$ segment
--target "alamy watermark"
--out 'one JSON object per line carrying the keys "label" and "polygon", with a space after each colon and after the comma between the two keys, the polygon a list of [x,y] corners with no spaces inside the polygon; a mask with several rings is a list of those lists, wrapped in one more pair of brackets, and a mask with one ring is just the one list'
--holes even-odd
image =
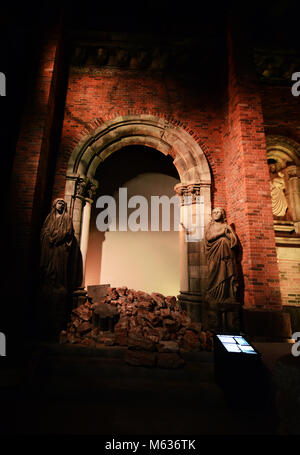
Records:
{"label": "alamy watermark", "polygon": [[0,332],[0,356],[6,356],[6,338],[4,333]]}
{"label": "alamy watermark", "polygon": [[4,73],[0,72],[0,96],[6,96],[6,77]]}
{"label": "alamy watermark", "polygon": [[300,332],[296,332],[294,333],[293,333],[292,337],[295,341],[295,342],[292,346],[291,352],[293,356],[297,357],[300,356]]}
{"label": "alamy watermark", "polygon": [[296,72],[292,74],[291,79],[293,81],[297,81],[292,85],[291,90],[293,96],[298,97],[300,94],[300,72]]}
{"label": "alamy watermark", "polygon": [[[102,232],[109,231],[149,231],[156,232],[161,230],[167,232],[172,230],[177,231],[184,230],[187,242],[195,242],[203,239],[204,229],[204,200],[203,196],[184,196],[181,202],[178,196],[169,197],[165,195],[159,196],[151,196],[149,208],[149,202],[146,197],[139,195],[134,195],[128,199],[127,188],[119,188],[118,195],[118,201],[112,196],[107,195],[99,197],[96,202],[96,208],[104,209],[97,215],[96,222],[96,226],[98,230]],[[173,207],[173,220],[171,220],[171,207]],[[133,211],[129,213],[129,209],[136,209]]]}

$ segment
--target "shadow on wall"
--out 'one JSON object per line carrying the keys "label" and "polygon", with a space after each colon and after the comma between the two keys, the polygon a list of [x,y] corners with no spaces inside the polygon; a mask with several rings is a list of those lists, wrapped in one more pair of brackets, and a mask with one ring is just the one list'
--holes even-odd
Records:
{"label": "shadow on wall", "polygon": [[243,270],[242,266],[243,254],[243,248],[239,238],[236,232],[236,227],[234,223],[231,223],[230,225],[234,231],[236,235],[237,239],[236,251],[237,257],[236,255],[237,276],[238,281],[237,300],[239,302],[243,305],[244,303],[244,296],[245,286]]}

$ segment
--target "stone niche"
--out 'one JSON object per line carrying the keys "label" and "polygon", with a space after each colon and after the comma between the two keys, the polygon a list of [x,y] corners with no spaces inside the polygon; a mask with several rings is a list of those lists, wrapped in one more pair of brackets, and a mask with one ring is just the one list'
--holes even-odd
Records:
{"label": "stone niche", "polygon": [[299,279],[300,257],[300,145],[292,139],[283,136],[275,135],[266,136],[268,162],[270,175],[270,187],[271,193],[277,256],[280,280],[280,284],[282,303],[284,311],[290,314],[292,330],[294,332],[300,330],[300,284]]}

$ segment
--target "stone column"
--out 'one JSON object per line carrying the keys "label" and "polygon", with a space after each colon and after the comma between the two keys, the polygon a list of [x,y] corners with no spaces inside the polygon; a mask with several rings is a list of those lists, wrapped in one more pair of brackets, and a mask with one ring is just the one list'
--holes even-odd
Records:
{"label": "stone column", "polygon": [[180,248],[180,260],[181,266],[180,273],[181,277],[180,284],[180,294],[178,298],[183,309],[187,311],[191,318],[196,321],[200,321],[202,317],[202,310],[205,292],[206,274],[206,262],[203,248],[201,248],[204,231],[204,226],[206,222],[207,214],[210,214],[210,185],[194,183],[186,185],[180,184],[175,186],[175,190],[181,201],[181,217],[182,229],[179,234]]}
{"label": "stone column", "polygon": [[85,199],[85,204],[83,209],[82,222],[81,230],[80,247],[82,255],[83,271],[83,284],[85,283],[85,279],[86,261],[88,245],[89,235],[90,226],[91,206],[92,200]]}
{"label": "stone column", "polygon": [[80,247],[82,256],[83,270],[83,282],[82,284],[84,287],[85,279],[86,261],[88,245],[90,226],[91,210],[91,206],[95,197],[98,184],[95,180],[89,179],[82,179],[82,182],[80,182],[80,192],[79,196],[83,203],[81,215],[80,232]]}
{"label": "stone column", "polygon": [[[183,228],[179,232],[179,244],[180,266],[180,293],[188,292],[189,288],[188,261],[188,251],[186,239],[186,234]],[[180,206],[180,222],[183,223],[184,221],[184,215],[183,194],[183,190],[184,186],[180,184],[175,186],[175,191],[180,198],[181,203]]]}
{"label": "stone column", "polygon": [[85,176],[69,176],[67,179],[67,188],[65,198],[68,203],[73,220],[75,235],[79,243],[81,253],[82,257],[83,273],[82,289],[84,288],[85,280],[86,260],[88,245],[90,225],[91,208],[96,192],[98,186],[98,182]]}
{"label": "stone column", "polygon": [[288,181],[287,196],[289,203],[289,207],[291,211],[296,233],[300,235],[300,181],[296,165],[291,165],[287,167],[287,171]]}

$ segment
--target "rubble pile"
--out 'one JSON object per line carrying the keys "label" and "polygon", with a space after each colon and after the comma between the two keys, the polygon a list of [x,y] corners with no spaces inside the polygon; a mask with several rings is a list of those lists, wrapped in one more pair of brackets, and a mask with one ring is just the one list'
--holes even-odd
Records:
{"label": "rubble pile", "polygon": [[123,346],[128,348],[125,357],[126,362],[132,365],[158,366],[168,368],[178,368],[184,364],[184,360],[180,357],[180,353],[195,351],[212,351],[212,332],[203,331],[200,322],[192,322],[189,316],[179,306],[176,297],[172,296],[166,297],[159,293],[150,294],[125,287],[108,288],[106,297],[100,302],[93,303],[89,301],[72,310],[71,320],[68,324],[67,330],[60,333],[60,343],[78,343],[89,346],[99,343],[109,346]]}

